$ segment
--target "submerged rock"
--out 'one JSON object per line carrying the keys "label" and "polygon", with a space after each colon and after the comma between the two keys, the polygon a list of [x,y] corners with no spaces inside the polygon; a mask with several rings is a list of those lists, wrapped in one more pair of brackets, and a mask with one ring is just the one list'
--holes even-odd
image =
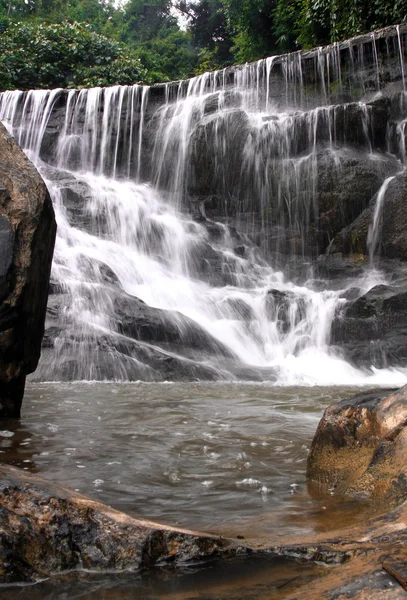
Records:
{"label": "submerged rock", "polygon": [[407,467],[405,459],[407,448],[407,385],[399,390],[391,393],[387,390],[365,393],[329,406],[325,411],[313,440],[307,463],[307,475],[310,481],[310,489],[316,486],[319,492],[369,498],[376,502],[399,503],[407,498]]}
{"label": "submerged rock", "polygon": [[44,324],[50,271],[56,231],[56,225],[51,201],[46,187],[36,169],[24,154],[15,141],[0,123],[0,416],[19,417],[26,375],[35,370],[39,359],[41,343],[44,331]]}
{"label": "submerged rock", "polygon": [[68,489],[11,467],[1,465],[0,470],[1,483],[0,490],[0,582],[33,581],[64,571],[75,569],[122,571],[148,567],[158,563],[185,563],[219,555],[232,556],[237,553],[238,546],[223,538],[158,524],[150,521],[136,519]]}

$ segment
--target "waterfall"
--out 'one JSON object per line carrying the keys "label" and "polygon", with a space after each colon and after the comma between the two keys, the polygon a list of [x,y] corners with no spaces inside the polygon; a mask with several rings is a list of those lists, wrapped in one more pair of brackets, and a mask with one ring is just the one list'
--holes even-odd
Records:
{"label": "waterfall", "polygon": [[369,229],[368,242],[370,263],[373,265],[373,263],[375,256],[380,237],[380,228],[383,208],[386,192],[390,183],[395,177],[393,176],[386,179],[378,192],[374,210],[373,219],[371,226]]}
{"label": "waterfall", "polygon": [[[364,273],[356,279],[322,281],[317,258],[323,254],[335,232],[357,216],[359,207],[330,206],[327,190],[356,164],[379,174],[382,182],[373,223],[371,253],[377,248],[378,225],[387,186],[401,168],[400,159],[377,149],[381,142],[374,95],[380,92],[379,39],[375,36],[357,43],[337,44],[306,53],[298,52],[200,76],[187,81],[153,86],[118,86],[77,91],[45,90],[0,93],[0,118],[41,172],[52,195],[58,226],[45,337],[40,365],[34,377],[41,380],[124,380],[209,379],[268,380],[277,384],[334,384],[399,381],[405,371],[388,369],[360,369],[347,361],[340,350],[330,346],[331,323],[346,300],[347,289],[357,287],[361,295],[372,287]],[[402,64],[404,31],[397,28],[391,34],[398,44],[391,58]],[[363,78],[367,71],[373,74],[368,81]]]}

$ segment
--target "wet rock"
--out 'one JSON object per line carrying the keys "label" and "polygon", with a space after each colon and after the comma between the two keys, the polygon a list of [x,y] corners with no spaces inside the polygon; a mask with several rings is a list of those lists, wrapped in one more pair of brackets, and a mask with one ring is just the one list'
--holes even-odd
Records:
{"label": "wet rock", "polygon": [[[224,212],[222,216],[235,212],[238,207],[227,199],[232,196],[239,186],[239,179],[243,158],[243,150],[246,139],[249,133],[249,124],[248,117],[245,111],[238,109],[234,109],[220,114],[216,114],[201,122],[196,128],[192,135],[190,143],[190,168],[188,172],[187,190],[190,195],[202,195],[206,196],[215,195],[220,195],[224,203]],[[220,154],[220,149],[224,148],[223,155]]]}
{"label": "wet rock", "polygon": [[[141,380],[151,382],[174,381],[213,381],[221,379],[222,375],[219,370],[206,364],[199,355],[197,359],[185,357],[155,345],[122,338],[114,334],[99,336],[90,331],[79,332],[75,329],[50,328],[50,334],[45,336],[41,362],[36,372],[30,377],[30,381],[41,381],[45,379],[56,381],[71,381],[86,380],[109,381],[119,380],[132,382]],[[53,365],[50,377],[49,365]]]}
{"label": "wet rock", "polygon": [[45,312],[48,293],[48,286],[56,229],[54,214],[48,191],[37,171],[2,125],[0,124],[0,339],[0,416],[19,417],[26,375],[35,370],[39,359],[41,343],[44,331]]}
{"label": "wet rock", "polygon": [[217,537],[165,526],[149,521],[135,519],[65,488],[8,466],[1,465],[0,472],[0,579],[2,583],[17,581],[34,581],[64,571],[82,569],[117,572],[168,563],[172,564],[185,563],[219,555],[232,556],[237,553],[238,546],[227,540]]}
{"label": "wet rock", "polygon": [[[0,303],[8,294],[10,289],[9,272],[11,266],[13,254],[14,233],[8,220],[0,215],[0,255],[2,259],[0,263]],[[4,187],[2,200],[9,199],[7,190]]]}
{"label": "wet rock", "polygon": [[[330,240],[340,231],[353,222],[368,205],[387,177],[396,173],[400,169],[397,161],[377,155],[368,155],[347,150],[342,152],[337,156],[328,152],[318,155],[317,197],[319,216],[318,226],[321,231],[320,239],[321,249],[327,246]],[[357,246],[348,251],[358,252]],[[335,250],[344,252],[339,248]]]}
{"label": "wet rock", "polygon": [[341,348],[346,358],[358,366],[373,366],[380,368],[390,365],[404,365],[407,359],[407,291],[405,286],[390,286],[380,285],[373,288],[367,293],[356,299],[350,299],[343,306],[333,321],[331,333],[331,343]]}
{"label": "wet rock", "polygon": [[[222,361],[235,358],[233,353],[194,322],[178,312],[162,310],[149,306],[139,299],[121,292],[110,285],[104,287],[99,284],[94,290],[88,289],[90,306],[95,302],[94,310],[97,315],[97,300],[104,293],[112,309],[110,325],[113,329],[109,331],[105,328],[101,331],[86,321],[75,322],[73,299],[68,293],[53,294],[49,298],[42,356],[39,368],[31,380],[39,381],[43,378],[49,379],[51,371],[53,380],[69,381],[86,379],[91,380],[155,381],[214,380],[222,378],[221,367]],[[205,361],[209,355],[216,355],[218,369],[207,365]]]}
{"label": "wet rock", "polygon": [[80,228],[90,233],[98,234],[107,232],[107,225],[105,216],[101,211],[96,215],[92,213],[90,206],[91,205],[92,191],[88,184],[80,178],[66,171],[46,167],[42,171],[43,176],[47,179],[57,184],[60,191],[61,199],[64,206],[69,223],[72,226]]}
{"label": "wet rock", "polygon": [[[378,242],[374,255],[386,258],[407,260],[407,244],[406,240],[407,222],[407,212],[405,201],[407,194],[407,175],[403,173],[395,176],[388,186],[383,201],[381,215],[379,222]],[[345,254],[352,253],[362,253],[367,254],[369,250],[369,239],[374,217],[377,196],[374,196],[368,207],[352,223],[337,234],[328,248],[329,253],[341,252]]]}
{"label": "wet rock", "polygon": [[125,336],[138,340],[155,343],[163,342],[177,348],[194,348],[204,352],[230,357],[234,355],[219,342],[213,338],[195,322],[177,311],[163,310],[149,306],[138,298],[123,294],[115,296],[114,305],[114,310],[118,320],[118,330]]}
{"label": "wet rock", "polygon": [[311,486],[316,485],[319,491],[332,494],[349,494],[353,496],[372,498],[376,502],[399,503],[407,498],[407,470],[405,459],[407,448],[407,385],[399,390],[391,393],[387,391],[378,391],[360,394],[354,397],[329,406],[325,411],[313,440],[307,462],[307,476],[311,482]]}
{"label": "wet rock", "polygon": [[304,299],[300,298],[293,293],[274,289],[268,291],[266,301],[266,309],[269,319],[276,322],[278,330],[282,333],[286,333],[306,317],[306,309]]}
{"label": "wet rock", "polygon": [[367,258],[365,254],[356,254],[344,255],[340,252],[330,254],[320,255],[318,258],[315,266],[317,275],[326,279],[348,279],[357,277],[362,275],[367,265]]}
{"label": "wet rock", "polygon": [[240,93],[233,90],[228,90],[230,91],[216,92],[209,95],[205,98],[203,109],[203,114],[208,115],[217,112],[222,109],[229,108],[238,107],[241,103],[242,99]]}
{"label": "wet rock", "polygon": [[406,203],[407,193],[407,174],[403,173],[391,181],[386,191],[383,204],[381,240],[381,246],[378,252],[381,256],[388,258],[400,258],[407,261],[407,207]]}
{"label": "wet rock", "polygon": [[367,242],[369,233],[369,229],[373,220],[373,216],[374,212],[372,204],[362,212],[355,220],[355,221],[340,231],[332,240],[327,249],[327,254],[340,255],[338,254],[349,255],[368,255],[368,249]]}
{"label": "wet rock", "polygon": [[230,318],[235,319],[247,321],[253,320],[254,316],[253,309],[242,298],[232,297],[228,297],[221,302],[221,306],[222,312],[221,314],[225,315],[225,306],[226,308],[226,312]]}

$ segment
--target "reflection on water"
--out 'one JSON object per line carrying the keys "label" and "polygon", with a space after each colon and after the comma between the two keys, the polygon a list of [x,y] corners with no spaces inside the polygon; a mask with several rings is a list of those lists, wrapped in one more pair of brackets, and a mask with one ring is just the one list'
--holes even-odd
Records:
{"label": "reflection on water", "polygon": [[290,594],[301,584],[305,584],[313,578],[323,576],[330,569],[312,564],[303,564],[299,570],[298,564],[280,557],[271,556],[267,557],[237,559],[230,561],[211,561],[204,564],[175,569],[158,567],[153,570],[131,574],[115,575],[80,573],[64,574],[33,586],[10,587],[0,586],[0,598],[18,600],[68,600],[72,599],[91,600],[224,600],[280,600]]}
{"label": "reflection on water", "polygon": [[28,384],[21,419],[7,424],[7,430],[0,432],[1,460],[38,473],[124,511],[175,525],[230,535],[288,537],[293,535],[332,527],[333,513],[336,526],[342,514],[346,523],[356,506],[337,508],[332,499],[310,499],[306,489],[305,470],[308,449],[323,409],[330,403],[356,391],[349,388],[273,388],[266,385],[212,383],[140,384]]}

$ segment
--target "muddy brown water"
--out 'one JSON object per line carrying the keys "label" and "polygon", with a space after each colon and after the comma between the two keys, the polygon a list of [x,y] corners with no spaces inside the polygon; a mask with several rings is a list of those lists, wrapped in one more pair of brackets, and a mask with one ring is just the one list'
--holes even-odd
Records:
{"label": "muddy brown water", "polygon": [[[358,392],[361,388],[278,388],[263,384],[190,383],[153,384],[91,383],[44,383],[27,385],[21,420],[3,422],[0,434],[0,460],[36,473],[131,514],[178,526],[253,539],[260,544],[271,538],[281,544],[302,534],[333,529],[365,518],[371,508],[366,504],[348,503],[325,497],[311,498],[307,491],[305,473],[307,455],[312,438],[324,408],[330,403]],[[235,563],[198,565],[177,573],[157,570],[153,574],[128,577],[74,575],[31,586],[0,588],[0,598],[172,598],[235,598],[235,592],[243,586],[247,598],[283,597],[281,590],[292,589],[298,576],[287,561],[272,562],[262,559]],[[301,577],[312,576],[320,567],[309,566],[301,568]]]}

